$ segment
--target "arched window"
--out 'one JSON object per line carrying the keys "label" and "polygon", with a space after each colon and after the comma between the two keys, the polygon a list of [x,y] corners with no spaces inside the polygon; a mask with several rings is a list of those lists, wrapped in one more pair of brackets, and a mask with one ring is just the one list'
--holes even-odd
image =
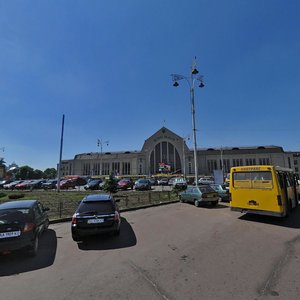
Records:
{"label": "arched window", "polygon": [[159,169],[159,164],[161,163],[165,163],[165,164],[170,166],[171,168],[170,172],[178,172],[178,173],[182,172],[182,170],[180,156],[176,148],[172,143],[164,141],[156,144],[153,151],[151,152],[150,159],[150,170],[151,174],[155,174],[160,172]]}

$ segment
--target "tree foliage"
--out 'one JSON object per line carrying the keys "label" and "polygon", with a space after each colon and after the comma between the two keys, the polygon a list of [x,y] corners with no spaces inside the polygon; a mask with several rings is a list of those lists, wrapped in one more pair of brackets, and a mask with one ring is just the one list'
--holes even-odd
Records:
{"label": "tree foliage", "polygon": [[116,193],[117,191],[117,180],[111,175],[110,174],[109,179],[106,180],[104,184],[103,189],[105,192],[112,193]]}
{"label": "tree foliage", "polygon": [[47,168],[44,172],[44,178],[56,178],[57,174],[57,172],[55,168]]}

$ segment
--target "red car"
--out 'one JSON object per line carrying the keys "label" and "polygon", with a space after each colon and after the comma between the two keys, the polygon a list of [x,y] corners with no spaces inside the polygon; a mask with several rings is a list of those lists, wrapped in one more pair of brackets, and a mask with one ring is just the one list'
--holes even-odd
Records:
{"label": "red car", "polygon": [[129,189],[127,188],[133,189],[134,184],[132,180],[129,178],[125,178],[123,179],[122,179],[119,181],[118,182],[117,188],[120,189],[125,190]]}
{"label": "red car", "polygon": [[32,180],[27,180],[20,182],[21,183],[15,185],[15,189],[20,190],[30,189],[30,184],[34,181]]}
{"label": "red car", "polygon": [[60,189],[67,189],[71,188],[75,189],[76,185],[76,180],[72,179],[69,179],[65,180],[61,180],[60,183]]}

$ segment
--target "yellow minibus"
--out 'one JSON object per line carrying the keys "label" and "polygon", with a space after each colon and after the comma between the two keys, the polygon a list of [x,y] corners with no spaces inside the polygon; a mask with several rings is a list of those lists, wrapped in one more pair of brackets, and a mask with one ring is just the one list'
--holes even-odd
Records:
{"label": "yellow minibus", "polygon": [[287,216],[292,210],[298,206],[297,182],[293,171],[290,169],[269,165],[256,165],[254,166],[246,166],[232,167],[230,174],[230,207],[232,211],[237,211],[245,213],[250,213],[283,217]]}

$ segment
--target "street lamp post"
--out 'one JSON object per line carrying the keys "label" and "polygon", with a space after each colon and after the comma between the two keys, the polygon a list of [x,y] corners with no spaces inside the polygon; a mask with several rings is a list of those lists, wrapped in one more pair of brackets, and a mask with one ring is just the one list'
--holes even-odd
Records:
{"label": "street lamp post", "polygon": [[197,153],[197,143],[196,136],[195,115],[195,111],[194,96],[195,82],[198,81],[199,83],[199,87],[202,88],[204,87],[203,80],[203,76],[201,75],[196,75],[199,73],[196,67],[196,56],[192,64],[190,76],[185,76],[177,74],[171,74],[173,82],[173,87],[178,87],[179,85],[178,81],[184,79],[188,82],[190,89],[191,106],[192,120],[193,135],[194,153],[195,175],[195,182],[197,186],[198,184],[198,174]]}
{"label": "street lamp post", "polygon": [[183,161],[183,175],[185,179],[186,177],[186,166],[185,151],[185,142],[188,140],[190,140],[190,137],[188,136],[184,137],[186,136],[183,136],[182,141],[182,145]]}
{"label": "street lamp post", "polygon": [[100,176],[102,176],[102,158],[103,144],[106,144],[107,146],[109,145],[109,141],[104,141],[103,143],[102,139],[97,139],[97,144],[98,148],[100,145]]}

